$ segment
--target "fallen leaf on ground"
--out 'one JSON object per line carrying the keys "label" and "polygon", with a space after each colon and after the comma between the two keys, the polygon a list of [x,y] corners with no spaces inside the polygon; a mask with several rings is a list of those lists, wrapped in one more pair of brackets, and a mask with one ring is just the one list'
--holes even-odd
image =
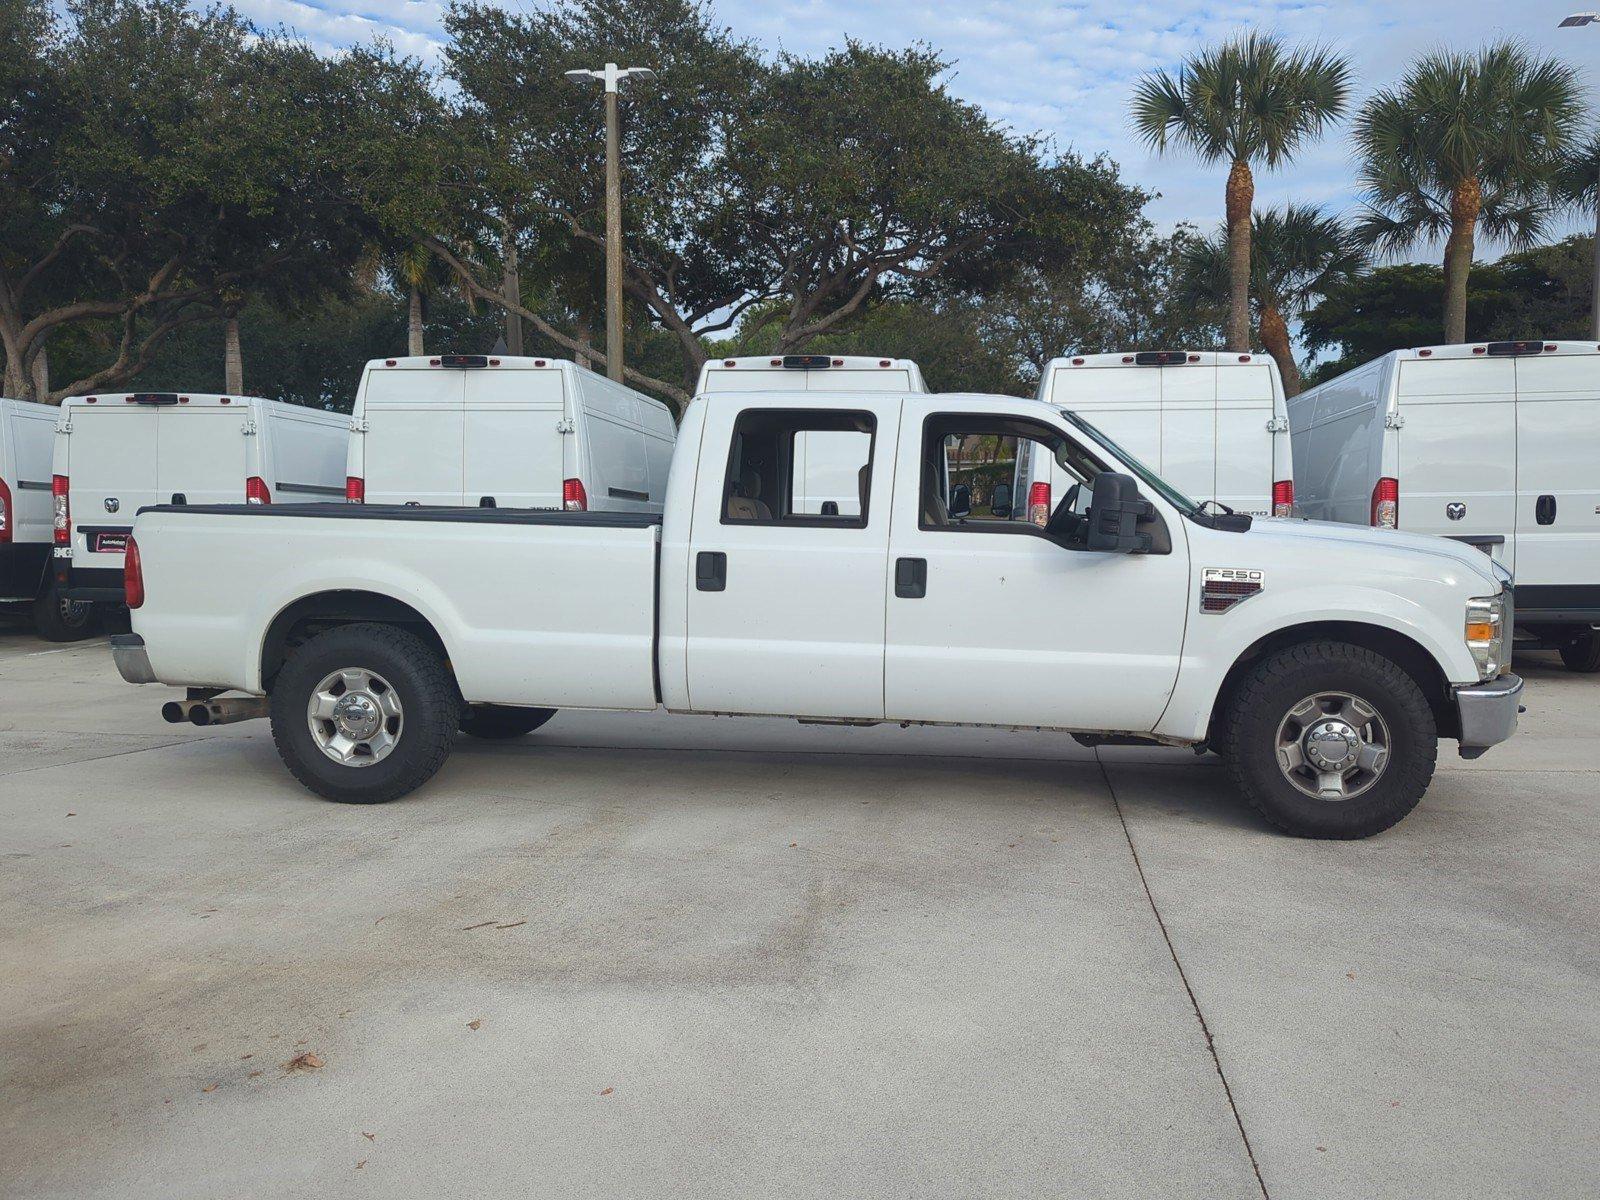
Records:
{"label": "fallen leaf on ground", "polygon": [[355,1165],[355,1169],[359,1170],[360,1169],[364,1168],[368,1160],[359,1160]]}
{"label": "fallen leaf on ground", "polygon": [[249,1072],[248,1078],[256,1078],[261,1076],[263,1072],[259,1070]]}
{"label": "fallen leaf on ground", "polygon": [[192,1051],[195,1052],[201,1051],[207,1048],[207,1043],[203,1042],[192,1047]]}
{"label": "fallen leaf on ground", "polygon": [[476,1031],[480,1029],[482,1024],[481,1019],[475,1019],[468,1022],[467,1027],[472,1030]]}
{"label": "fallen leaf on ground", "polygon": [[214,1091],[218,1086],[218,1084],[214,1083],[201,1089],[203,1094],[208,1094]]}
{"label": "fallen leaf on ground", "polygon": [[248,1053],[240,1056],[241,1061],[248,1060],[253,1057],[253,1053]]}
{"label": "fallen leaf on ground", "polygon": [[527,924],[526,919],[514,922],[495,925],[497,930],[504,930],[519,927]]}
{"label": "fallen leaf on ground", "polygon": [[285,1064],[284,1070],[291,1071],[313,1069],[319,1069],[324,1066],[324,1062],[315,1052],[308,1052],[298,1056]]}
{"label": "fallen leaf on ground", "polygon": [[613,1093],[613,1088],[608,1086],[600,1091],[600,1096],[607,1096]]}
{"label": "fallen leaf on ground", "polygon": [[376,1137],[376,1134],[370,1132],[362,1131],[362,1136],[371,1141],[375,1141]]}

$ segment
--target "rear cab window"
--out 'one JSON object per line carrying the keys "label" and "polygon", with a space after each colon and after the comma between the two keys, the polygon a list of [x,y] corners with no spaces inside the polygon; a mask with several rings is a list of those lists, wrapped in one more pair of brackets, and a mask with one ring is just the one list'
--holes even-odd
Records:
{"label": "rear cab window", "polygon": [[851,410],[787,410],[762,408],[742,411],[736,419],[723,486],[722,524],[774,524],[844,528],[866,527],[877,422],[871,412]]}

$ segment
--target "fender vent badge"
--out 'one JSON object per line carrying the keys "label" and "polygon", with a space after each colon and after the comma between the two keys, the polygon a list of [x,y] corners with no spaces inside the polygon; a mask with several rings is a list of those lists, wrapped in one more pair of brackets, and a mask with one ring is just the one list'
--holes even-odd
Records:
{"label": "fender vent badge", "polygon": [[1239,603],[1263,591],[1264,574],[1261,570],[1230,568],[1204,568],[1200,601],[1200,613],[1215,615],[1225,613]]}

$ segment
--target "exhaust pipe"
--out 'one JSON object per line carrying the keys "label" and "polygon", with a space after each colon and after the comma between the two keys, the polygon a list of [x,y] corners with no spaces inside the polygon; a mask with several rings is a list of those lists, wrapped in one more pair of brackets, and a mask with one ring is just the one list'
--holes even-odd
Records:
{"label": "exhaust pipe", "polygon": [[268,716],[268,700],[264,697],[240,697],[213,698],[202,701],[169,701],[162,706],[161,715],[168,723],[182,723],[186,721],[200,727],[225,724]]}
{"label": "exhaust pipe", "polygon": [[193,704],[189,707],[188,718],[195,726],[205,726],[225,724],[266,717],[268,713],[268,701],[266,697],[248,696],[221,698]]}

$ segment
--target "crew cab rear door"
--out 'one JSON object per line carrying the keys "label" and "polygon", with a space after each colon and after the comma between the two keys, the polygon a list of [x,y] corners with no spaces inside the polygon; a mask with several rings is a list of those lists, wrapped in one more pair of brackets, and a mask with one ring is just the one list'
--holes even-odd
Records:
{"label": "crew cab rear door", "polygon": [[[690,707],[700,711],[854,718],[883,717],[884,614],[889,513],[901,397],[800,393],[780,395],[727,394],[709,399],[692,517],[687,603],[687,674]],[[807,463],[826,460],[827,478],[809,478]],[[852,480],[848,495],[837,494],[841,474]]]}

